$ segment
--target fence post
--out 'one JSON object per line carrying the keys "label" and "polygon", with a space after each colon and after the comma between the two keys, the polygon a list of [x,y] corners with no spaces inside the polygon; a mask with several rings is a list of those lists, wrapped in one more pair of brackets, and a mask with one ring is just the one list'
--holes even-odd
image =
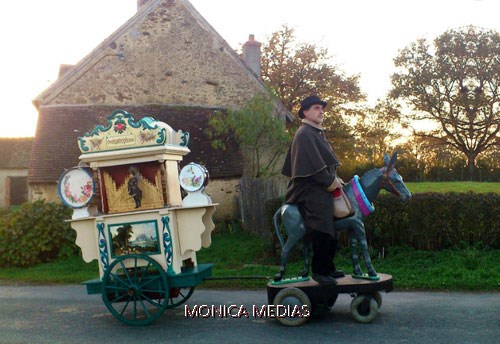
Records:
{"label": "fence post", "polygon": [[244,177],[240,180],[241,214],[242,222],[245,229],[263,238],[270,238],[272,233],[269,227],[270,219],[267,218],[265,205],[266,201],[283,195],[286,191],[287,181],[283,178],[263,179]]}

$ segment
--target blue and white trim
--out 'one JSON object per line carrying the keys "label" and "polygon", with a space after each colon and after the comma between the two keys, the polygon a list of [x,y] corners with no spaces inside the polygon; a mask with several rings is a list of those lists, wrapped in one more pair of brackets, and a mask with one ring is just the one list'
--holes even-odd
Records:
{"label": "blue and white trim", "polygon": [[100,261],[102,269],[102,271],[106,271],[109,265],[108,254],[107,243],[104,231],[105,224],[103,223],[97,223],[98,235],[98,242]]}
{"label": "blue and white trim", "polygon": [[162,233],[163,241],[163,245],[165,253],[165,257],[167,265],[167,273],[174,273],[173,266],[172,268],[173,258],[173,253],[172,240],[171,233],[169,225],[170,218],[168,216],[164,216],[161,218],[163,225],[163,235]]}

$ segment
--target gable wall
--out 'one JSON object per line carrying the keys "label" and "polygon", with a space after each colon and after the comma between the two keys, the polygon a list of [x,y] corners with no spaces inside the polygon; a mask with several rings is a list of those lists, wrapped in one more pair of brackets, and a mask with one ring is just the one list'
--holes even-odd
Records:
{"label": "gable wall", "polygon": [[[162,104],[213,107],[239,107],[256,92],[263,91],[262,86],[228,46],[198,15],[184,6],[184,2],[178,0],[172,2],[164,1],[154,10],[140,18],[132,25],[126,26],[120,35],[113,35],[83,61],[76,66],[74,73],[68,73],[68,77],[43,100],[43,105],[64,104],[115,104],[120,105],[131,104]],[[123,52],[123,59],[117,56]]]}

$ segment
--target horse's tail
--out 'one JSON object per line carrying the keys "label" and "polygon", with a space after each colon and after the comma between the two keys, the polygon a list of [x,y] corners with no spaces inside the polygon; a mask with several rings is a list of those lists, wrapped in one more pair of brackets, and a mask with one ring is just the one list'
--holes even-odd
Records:
{"label": "horse's tail", "polygon": [[282,237],[278,222],[278,218],[281,218],[281,213],[282,207],[280,207],[275,213],[273,217],[274,229],[275,227],[276,234],[280,243],[281,247],[283,248],[285,244],[284,241],[283,237]]}

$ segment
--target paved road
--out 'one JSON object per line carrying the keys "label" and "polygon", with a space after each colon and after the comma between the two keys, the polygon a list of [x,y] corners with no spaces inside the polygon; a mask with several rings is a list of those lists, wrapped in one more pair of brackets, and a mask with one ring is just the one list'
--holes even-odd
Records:
{"label": "paved road", "polygon": [[[87,295],[83,286],[0,286],[0,343],[199,343],[302,343],[306,342],[363,343],[500,343],[500,293],[393,292],[383,295],[384,299],[378,317],[370,324],[355,323],[350,314],[349,307],[351,299],[348,295],[340,295],[332,311],[322,318],[312,319],[304,326],[295,328],[281,326],[276,320],[250,318],[185,318],[184,307],[166,311],[153,325],[145,327],[130,327],[122,324],[110,315],[98,295]],[[232,291],[196,290],[187,305],[244,305],[247,309],[267,304],[266,291]]]}

